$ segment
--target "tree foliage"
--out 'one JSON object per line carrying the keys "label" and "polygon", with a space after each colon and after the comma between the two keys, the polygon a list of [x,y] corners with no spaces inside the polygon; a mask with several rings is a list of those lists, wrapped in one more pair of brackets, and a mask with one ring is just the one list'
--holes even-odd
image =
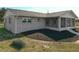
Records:
{"label": "tree foliage", "polygon": [[0,22],[3,22],[4,21],[3,17],[6,11],[6,8],[0,8]]}

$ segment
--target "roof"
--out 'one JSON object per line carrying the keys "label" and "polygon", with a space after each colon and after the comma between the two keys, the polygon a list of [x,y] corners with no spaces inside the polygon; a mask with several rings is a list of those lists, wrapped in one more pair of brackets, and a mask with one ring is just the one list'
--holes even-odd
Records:
{"label": "roof", "polygon": [[66,10],[68,11],[63,11],[51,13],[48,14],[48,17],[58,17],[63,15],[67,13],[71,13],[76,17],[74,18],[78,18],[75,13],[71,10]]}
{"label": "roof", "polygon": [[73,13],[73,16],[74,14],[75,18],[78,18],[75,13],[71,10],[64,11],[51,13],[42,13],[29,11],[20,10],[14,9],[7,9],[15,15],[18,16],[25,16],[38,17],[57,17],[61,16],[66,13],[70,13],[68,12]]}
{"label": "roof", "polygon": [[15,15],[18,16],[25,16],[38,17],[46,17],[46,14],[42,13],[35,12],[29,11],[20,10],[12,9],[7,9]]}

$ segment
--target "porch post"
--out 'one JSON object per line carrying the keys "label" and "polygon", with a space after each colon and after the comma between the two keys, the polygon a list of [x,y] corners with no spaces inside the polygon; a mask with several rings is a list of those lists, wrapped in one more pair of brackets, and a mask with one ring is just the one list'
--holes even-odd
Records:
{"label": "porch post", "polygon": [[61,17],[59,17],[58,20],[58,28],[60,32],[61,26]]}
{"label": "porch post", "polygon": [[66,17],[65,20],[66,24],[65,25],[67,29],[68,26],[68,22],[67,24],[68,19]]}
{"label": "porch post", "polygon": [[73,27],[72,21],[73,21],[71,18],[71,27]]}

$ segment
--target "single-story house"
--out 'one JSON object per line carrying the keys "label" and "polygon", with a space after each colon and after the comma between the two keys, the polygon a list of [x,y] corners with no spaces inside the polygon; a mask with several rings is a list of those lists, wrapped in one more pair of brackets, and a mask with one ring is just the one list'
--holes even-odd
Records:
{"label": "single-story house", "polygon": [[71,29],[75,28],[75,23],[74,23],[76,18],[78,18],[72,10],[63,11],[59,12],[49,13],[43,13],[28,11],[20,10],[12,9],[8,9],[5,14],[4,17],[4,27],[8,30],[15,34],[19,34],[19,33],[32,30],[45,29],[49,29],[59,31],[68,30],[66,29]]}

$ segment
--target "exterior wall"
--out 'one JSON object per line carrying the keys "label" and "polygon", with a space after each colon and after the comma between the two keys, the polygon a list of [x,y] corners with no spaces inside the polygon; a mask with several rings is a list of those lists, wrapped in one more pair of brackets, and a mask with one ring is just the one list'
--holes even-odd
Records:
{"label": "exterior wall", "polygon": [[[13,14],[11,12],[7,11],[4,17],[4,26],[7,30],[13,32],[11,33],[15,33],[15,20]],[[10,24],[9,22],[9,17],[11,22]]]}
{"label": "exterior wall", "polygon": [[32,18],[32,22],[30,23],[27,22],[25,23],[22,22],[24,18],[20,19],[15,20],[17,21],[17,33],[19,33],[32,30],[42,29],[45,28],[45,20],[41,18],[39,21],[37,19],[39,18]]}
{"label": "exterior wall", "polygon": [[15,24],[14,19],[11,15],[10,17],[11,17],[10,21],[11,19],[11,23],[9,23],[9,17],[6,17],[5,20],[5,28],[13,33],[15,32]]}

